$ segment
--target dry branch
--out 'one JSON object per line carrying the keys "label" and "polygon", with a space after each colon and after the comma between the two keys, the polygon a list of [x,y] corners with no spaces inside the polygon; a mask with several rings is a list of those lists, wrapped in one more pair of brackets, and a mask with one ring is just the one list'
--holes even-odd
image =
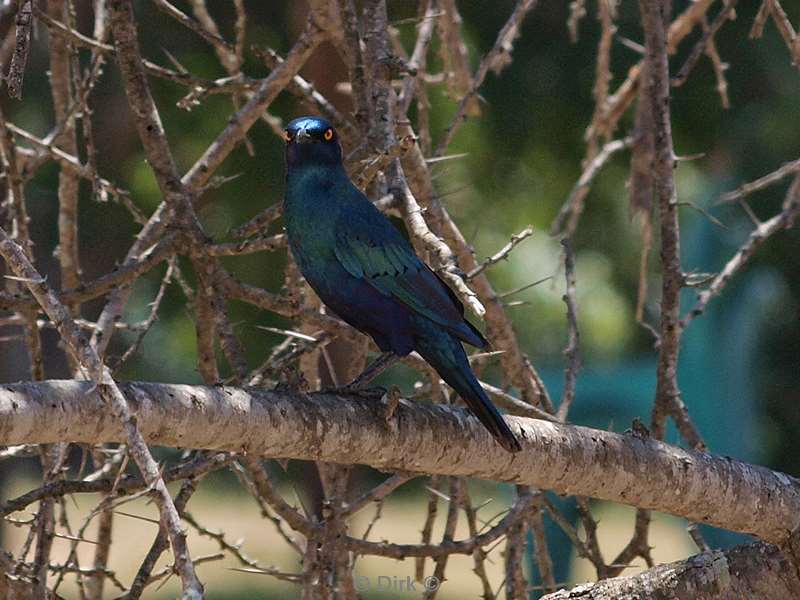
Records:
{"label": "dry branch", "polygon": [[799,159],[786,163],[774,171],[755,180],[742,185],[735,190],[722,194],[716,203],[728,203],[738,201],[749,195],[782,181],[783,179],[800,171],[800,158]]}
{"label": "dry branch", "polygon": [[755,253],[769,238],[778,233],[793,226],[800,211],[800,192],[797,188],[800,183],[800,177],[797,177],[790,188],[784,203],[785,207],[783,211],[757,226],[750,234],[745,242],[728,261],[719,273],[714,276],[707,288],[700,292],[694,305],[681,321],[681,327],[685,327],[695,318],[703,313],[710,301],[721,293],[734,275],[744,268],[749,260]]}
{"label": "dry branch", "polygon": [[17,4],[17,14],[15,19],[16,31],[16,42],[9,70],[5,77],[9,95],[11,98],[21,99],[23,86],[24,74],[30,48],[30,38],[32,22],[32,0],[20,0]]}
{"label": "dry branch", "polygon": [[[272,72],[261,79],[242,73],[249,16],[243,0],[231,2],[229,20],[202,1],[153,0],[156,7],[211,47],[226,76],[212,80],[192,74],[175,59],[169,69],[141,57],[132,0],[94,0],[94,31],[78,32],[74,0],[49,0],[45,6],[22,0],[0,6],[0,17],[17,16],[2,45],[9,94],[20,97],[33,16],[48,27],[54,124],[48,135],[37,137],[0,116],[6,188],[0,215],[13,225],[0,247],[13,272],[0,296],[1,326],[23,329],[0,340],[23,339],[31,360],[31,380],[44,377],[39,328],[57,329],[74,360],[76,379],[89,375],[95,382],[55,381],[0,386],[0,443],[30,443],[0,452],[0,459],[27,455],[42,442],[128,442],[146,477],[125,476],[126,449],[92,448],[95,473],[62,475],[54,461],[41,487],[3,504],[0,515],[40,504],[18,559],[0,552],[0,590],[27,582],[40,597],[47,593],[47,571],[58,573],[52,592],[70,575],[88,600],[101,597],[104,577],[122,587],[106,564],[111,543],[110,516],[124,493],[157,494],[178,555],[177,565],[152,571],[168,539],[162,531],[145,560],[128,597],[140,597],[146,584],[180,570],[189,596],[203,593],[193,574],[194,562],[218,559],[220,554],[191,560],[185,550],[177,514],[194,491],[194,478],[235,459],[226,453],[185,461],[159,474],[141,437],[160,445],[245,451],[233,468],[285,542],[304,560],[302,573],[288,573],[253,562],[223,535],[193,524],[251,570],[302,584],[303,598],[357,598],[352,567],[358,556],[417,557],[418,577],[423,578],[425,557],[434,558],[435,577],[444,581],[450,554],[470,554],[486,599],[497,597],[486,571],[491,545],[505,545],[506,595],[525,599],[531,587],[523,578],[524,541],[531,530],[544,589],[556,589],[541,516],[544,506],[601,578],[619,574],[636,555],[652,563],[648,542],[649,508],[783,542],[800,523],[800,487],[795,479],[757,467],[668,446],[642,433],[619,435],[562,424],[575,392],[578,335],[572,257],[567,255],[568,364],[565,395],[558,413],[520,344],[506,308],[486,274],[532,231],[525,230],[482,264],[436,193],[431,164],[448,158],[448,146],[465,118],[480,115],[479,90],[490,70],[498,73],[510,63],[514,41],[536,0],[519,0],[473,74],[455,0],[423,0],[418,7],[413,45],[392,25],[385,0],[310,0],[306,24],[285,59],[271,48],[251,50]],[[212,243],[194,212],[205,191],[220,184],[214,174],[241,141],[253,155],[249,129],[261,119],[280,136],[284,120],[265,111],[284,90],[332,121],[347,151],[347,169],[386,211],[405,218],[412,242],[475,313],[486,317],[487,337],[498,351],[503,382],[483,388],[508,413],[545,420],[511,419],[528,450],[513,457],[501,450],[469,414],[459,409],[399,400],[393,390],[381,401],[301,392],[324,381],[345,381],[365,356],[367,341],[321,307],[290,262],[279,294],[237,281],[217,258],[285,249],[285,234],[266,232],[283,208],[276,203],[231,233],[242,241]],[[685,81],[705,51],[711,60],[724,104],[727,84],[715,41],[736,0],[694,0],[672,22],[670,1],[641,1],[646,48],[620,40],[646,57],[612,93],[616,0],[596,2],[600,31],[595,70],[594,105],[582,173],[554,224],[554,231],[574,231],[597,173],[620,151],[632,147],[631,211],[649,215],[654,196],[659,205],[664,273],[655,437],[661,437],[665,413],[671,413],[693,446],[700,441],[680,401],[675,374],[681,331],[719,293],[766,239],[794,223],[800,209],[796,160],[722,198],[740,200],[790,175],[796,176],[779,215],[760,223],[679,323],[681,270],[668,103],[670,90]],[[155,321],[169,281],[180,283],[196,324],[199,371],[208,385],[227,372],[216,356],[220,347],[236,382],[281,383],[282,392],[140,383],[117,386],[101,358],[115,329],[137,332],[121,362],[133,354]],[[115,57],[148,162],[156,176],[163,202],[148,220],[126,191],[98,174],[89,99],[108,58]],[[762,543],[740,553],[714,554],[590,588],[592,598],[657,584],[659,593],[702,577],[746,594],[759,588],[738,588],[742,580],[763,576],[776,598],[795,591],[794,580],[774,581],[772,568],[786,569],[786,561]],[[120,267],[84,284],[78,260],[77,190],[81,179],[90,182],[96,198],[120,202],[142,227]],[[226,125],[182,178],[149,87],[149,76],[181,86],[180,108],[191,109],[213,94],[228,94],[233,108]],[[26,186],[45,164],[59,164],[59,253],[62,290],[53,293],[33,268],[33,244],[27,229]],[[367,540],[386,497],[410,478],[433,473],[432,496],[421,544]],[[227,311],[236,299],[296,321],[289,329],[270,329],[286,336],[251,374]],[[306,516],[286,502],[260,456],[324,461],[311,468],[322,477],[317,502]],[[610,565],[603,560],[587,495],[638,506],[634,536]],[[351,76],[338,87],[351,94],[354,118],[297,73],[324,40],[340,55]],[[503,518],[480,527],[466,488],[466,476],[518,483],[516,499]],[[119,321],[134,283],[164,261],[169,263],[147,320],[135,325]],[[797,62],[800,41],[778,0],[763,0],[751,34],[759,36],[770,17]],[[442,83],[459,105],[432,152],[430,88]],[[74,536],[67,519],[64,494],[100,491],[106,495]],[[347,486],[354,461],[395,473],[360,496]],[[585,539],[536,488],[577,495]],[[92,517],[103,514],[92,568],[79,565],[77,548]],[[72,550],[63,565],[50,561],[51,520],[58,511]],[[678,75],[670,83],[667,58],[688,35],[701,30]],[[347,519],[368,504],[378,509],[363,538],[352,537]],[[112,292],[96,323],[80,319],[80,303]],[[639,101],[634,130],[613,141],[614,132],[637,94]],[[447,388],[434,376],[414,396],[449,400]],[[449,499],[444,534],[434,535],[437,495]],[[571,3],[568,26],[574,40],[588,3]],[[641,271],[644,284],[652,230],[647,218]],[[464,509],[470,536],[457,540],[456,522]],[[427,377],[431,369],[416,355],[404,362]],[[163,485],[184,480],[174,507]],[[193,268],[194,290],[180,271],[184,256]],[[79,48],[92,53],[87,68],[78,60]],[[479,374],[487,354],[470,357]],[[441,62],[428,61],[431,48],[439,48]]]}
{"label": "dry branch", "polygon": [[[236,451],[257,455],[351,464],[366,464],[382,470],[457,475],[517,483],[569,494],[590,496],[679,515],[689,519],[752,534],[772,543],[784,543],[794,527],[800,525],[800,483],[785,474],[700,452],[686,451],[637,434],[621,434],[519,417],[508,418],[525,449],[513,457],[500,448],[474,417],[462,409],[402,400],[387,424],[382,403],[373,400],[320,394],[306,395],[234,388],[142,383],[119,384],[137,413],[139,428],[151,444]],[[7,384],[0,387],[0,444],[41,443],[63,440],[91,443],[122,441],[124,437],[120,422],[110,415],[89,382],[65,381]]]}
{"label": "dry branch", "polygon": [[653,179],[655,198],[658,208],[661,237],[661,263],[662,269],[660,337],[657,372],[657,383],[652,422],[653,434],[661,440],[664,434],[666,416],[671,415],[683,437],[694,447],[702,447],[703,442],[690,418],[681,398],[677,380],[677,369],[681,335],[680,318],[680,292],[684,282],[680,261],[680,229],[674,173],[676,159],[673,149],[669,95],[669,65],[667,53],[667,27],[671,3],[667,0],[652,1],[640,0],[640,9],[645,36],[647,81],[643,82],[644,101],[649,102],[653,123]]}
{"label": "dry branch", "polygon": [[541,600],[615,600],[621,598],[635,598],[639,600],[661,600],[667,598],[677,600],[734,600],[764,598],[800,598],[800,578],[792,561],[777,548],[768,544],[758,543],[729,549],[705,552],[682,561],[661,565],[632,576],[608,579],[595,583],[582,584],[571,589],[544,596]]}
{"label": "dry branch", "polygon": [[510,16],[499,32],[492,49],[485,54],[472,80],[470,88],[460,101],[455,114],[445,132],[434,153],[434,157],[443,156],[459,127],[463,123],[472,107],[479,90],[490,70],[498,74],[511,62],[511,53],[513,49],[513,43],[518,35],[523,21],[528,12],[536,6],[537,0],[518,0]]}
{"label": "dry branch", "polygon": [[128,446],[143,476],[153,491],[172,546],[177,568],[183,580],[185,597],[191,600],[203,598],[203,588],[195,574],[177,512],[156,463],[147,447],[127,402],[107,368],[73,321],[65,307],[26,258],[21,248],[6,236],[5,231],[0,228],[0,253],[17,276],[21,278],[52,321],[56,323],[59,333],[68,346],[73,357],[93,381],[87,385],[100,394],[102,401],[99,409],[116,421],[121,433],[119,441],[124,441]]}

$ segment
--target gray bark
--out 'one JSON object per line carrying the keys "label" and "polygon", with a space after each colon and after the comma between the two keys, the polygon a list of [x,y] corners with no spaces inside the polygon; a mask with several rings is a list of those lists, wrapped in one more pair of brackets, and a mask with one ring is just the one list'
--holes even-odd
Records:
{"label": "gray bark", "polygon": [[569,590],[563,590],[544,596],[541,600],[614,600],[634,598],[642,600],[721,600],[782,599],[800,598],[800,580],[796,567],[777,547],[762,543],[734,547],[726,551],[716,550],[702,553],[683,561],[661,565],[632,576],[615,578],[579,585]]}
{"label": "gray bark", "polygon": [[[387,421],[382,401],[321,394],[310,395],[247,389],[134,382],[120,384],[146,440],[151,444],[245,452],[258,455],[351,464],[359,462],[379,469],[465,476],[529,485],[570,495],[589,496],[669,513],[756,536],[780,545],[800,523],[800,482],[787,475],[727,458],[682,449],[636,434],[621,434],[521,417],[508,417],[511,426],[523,444],[523,452],[508,455],[466,410],[403,400]],[[67,380],[0,385],[0,445],[70,441],[94,444],[125,441],[121,423],[109,411],[91,383]]]}

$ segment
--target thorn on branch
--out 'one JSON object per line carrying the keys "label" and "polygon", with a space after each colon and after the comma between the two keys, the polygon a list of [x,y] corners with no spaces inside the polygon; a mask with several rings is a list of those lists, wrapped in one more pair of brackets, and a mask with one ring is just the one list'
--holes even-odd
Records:
{"label": "thorn on branch", "polygon": [[475,268],[465,275],[468,281],[476,277],[491,266],[498,263],[503,260],[507,259],[510,254],[516,246],[529,237],[533,235],[533,227],[530,225],[521,232],[512,236],[509,242],[495,254],[489,257]]}

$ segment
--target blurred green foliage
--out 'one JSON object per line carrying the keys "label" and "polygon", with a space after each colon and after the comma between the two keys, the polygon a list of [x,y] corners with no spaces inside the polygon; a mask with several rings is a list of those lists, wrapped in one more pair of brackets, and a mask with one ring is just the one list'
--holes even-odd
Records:
{"label": "blurred green foliage", "polygon": [[[512,235],[532,223],[536,233],[490,274],[500,293],[552,275],[548,281],[508,299],[525,301],[511,310],[524,347],[537,365],[560,370],[566,334],[558,241],[547,236],[548,227],[582,170],[583,134],[593,111],[592,90],[599,28],[592,3],[581,24],[579,42],[570,44],[566,27],[569,3],[540,0],[515,43],[512,63],[498,78],[490,74],[481,90],[483,117],[465,122],[449,151],[469,153],[463,159],[443,162],[436,168],[437,184],[447,206],[481,257],[495,253]],[[769,172],[800,155],[800,75],[773,24],[768,23],[762,40],[747,38],[759,2],[739,3],[736,20],[725,24],[715,40],[727,70],[731,109],[722,109],[710,60],[702,57],[686,86],[672,90],[673,130],[678,155],[702,154],[702,158],[678,163],[678,197],[710,211],[729,228],[708,227],[684,251],[684,270],[717,271],[747,235],[748,219],[738,207],[713,207],[716,195]],[[575,240],[582,349],[587,368],[628,363],[654,354],[650,334],[634,322],[640,245],[639,226],[628,218],[626,186],[628,155],[622,152],[601,172],[592,189]],[[747,272],[770,272],[777,294],[764,315],[754,373],[761,445],[768,465],[800,476],[800,312],[800,235],[795,229],[776,236],[753,258]],[[266,206],[283,199],[283,142],[260,122],[249,133],[255,155],[240,146],[217,174],[242,176],[206,193],[199,217],[216,240]],[[92,97],[94,131],[100,174],[129,190],[136,205],[148,214],[161,202],[154,178],[144,159],[120,83],[117,66],[111,62]],[[196,383],[194,326],[179,288],[171,285],[156,325],[121,374],[124,378]],[[233,105],[227,96],[211,96],[188,112],[175,104],[188,91],[172,83],[150,79],[179,168],[185,172],[225,124]],[[98,204],[83,181],[80,214],[82,264],[86,281],[108,271],[122,258],[137,230],[125,210],[113,203]],[[167,52],[191,72],[210,79],[225,76],[211,48],[143,0],[136,5],[144,54],[151,60],[169,66]],[[4,101],[13,122],[37,134],[45,136],[53,124],[47,77],[46,31],[40,27],[29,61],[23,102]],[[57,168],[48,164],[26,188],[37,257],[52,282],[59,279],[52,253],[57,240]],[[302,21],[303,3],[248,1],[248,44],[288,51]],[[459,2],[473,66],[490,46],[515,3],[502,0],[495,2]],[[230,313],[253,366],[281,339],[256,325],[289,325],[279,317],[236,303]],[[225,259],[226,266],[244,281],[279,290],[285,257],[278,253]],[[303,73],[345,110],[348,98],[334,90],[334,76],[345,74],[331,47],[327,45]],[[145,318],[164,271],[161,267],[140,280],[125,315],[130,320]],[[450,120],[457,104],[438,86],[431,86],[433,145]],[[620,1],[617,36],[641,41],[637,2]],[[640,56],[616,41],[612,51],[613,91]],[[778,211],[786,186],[780,185],[753,196],[751,206],[764,219]],[[654,323],[658,312],[658,255],[652,252],[647,320]],[[304,112],[295,99],[284,93],[269,110],[286,120]],[[231,38],[233,12],[227,3],[208,3],[225,36]],[[680,213],[685,233],[706,226],[700,213],[687,207]],[[415,2],[391,0],[390,15],[394,20],[416,15]],[[672,71],[679,68],[699,34],[694,31],[671,60]],[[249,52],[245,72],[263,78],[266,70]],[[85,3],[79,3],[78,26],[89,31],[92,16]],[[705,326],[702,343],[713,352],[719,331]],[[414,23],[398,25],[408,50],[414,41]],[[783,3],[793,23],[800,24],[800,3]],[[84,307],[85,317],[95,317],[103,303],[95,300]],[[64,366],[50,359],[49,377],[65,375]],[[714,320],[724,301],[714,301],[704,319]],[[121,352],[129,334],[118,334],[112,352]],[[691,411],[704,396],[685,397]],[[626,133],[633,115],[627,114],[618,137]],[[743,293],[734,281],[726,295]],[[674,2],[676,12],[688,5],[686,0]],[[191,268],[182,262],[187,280],[192,281]],[[727,411],[725,404],[704,409]]]}
{"label": "blurred green foliage", "polygon": [[[436,170],[437,184],[447,205],[481,257],[494,253],[513,234],[531,222],[537,232],[490,274],[498,291],[509,290],[552,275],[550,280],[509,299],[524,302],[511,308],[525,347],[537,364],[559,366],[565,337],[559,247],[545,232],[578,176],[585,150],[582,137],[593,110],[594,61],[599,31],[591,6],[579,29],[579,42],[570,44],[566,29],[567,3],[541,2],[524,24],[513,53],[514,61],[498,78],[490,74],[482,90],[482,117],[465,123],[449,151],[468,153],[464,159],[443,162]],[[732,109],[722,109],[710,60],[702,57],[688,83],[673,92],[673,129],[678,155],[703,154],[700,159],[680,163],[677,172],[679,198],[709,209],[731,229],[711,228],[708,235],[725,249],[711,264],[695,265],[684,259],[684,269],[717,270],[746,235],[746,219],[738,207],[711,207],[716,194],[770,171],[798,155],[800,128],[794,114],[800,97],[800,79],[776,30],[769,23],[761,41],[747,39],[756,6],[740,6],[736,20],[725,24],[716,41],[726,63]],[[652,351],[650,335],[634,321],[640,241],[639,227],[628,218],[626,183],[629,158],[622,152],[601,172],[594,185],[574,241],[578,256],[578,287],[583,349],[587,364],[617,363]],[[750,269],[769,268],[779,274],[786,287],[764,338],[759,375],[760,405],[771,438],[771,464],[791,471],[800,448],[794,404],[800,394],[795,373],[799,326],[796,301],[798,289],[798,235],[791,231],[772,240],[755,258]],[[255,156],[239,147],[218,174],[242,176],[206,193],[200,217],[215,240],[268,204],[282,200],[282,143],[261,123],[249,133]],[[116,66],[111,63],[93,95],[93,119],[100,172],[129,190],[140,209],[150,213],[161,199],[145,160],[123,95]],[[176,381],[198,381],[194,366],[194,329],[177,287],[171,287],[157,324],[122,375]],[[233,106],[228,96],[209,96],[189,112],[175,105],[188,90],[164,80],[150,79],[179,168],[186,171],[223,126]],[[81,206],[81,253],[86,280],[108,271],[122,256],[137,228],[119,205],[96,203],[84,182]],[[146,2],[139,2],[140,35],[146,57],[169,66],[168,53],[191,72],[210,79],[225,75],[211,49]],[[13,122],[43,136],[53,124],[48,94],[46,34],[41,30],[28,67],[25,101],[8,104]],[[303,4],[250,2],[247,44],[287,51],[302,21]],[[43,167],[27,188],[38,254],[53,278],[58,278],[51,252],[56,242],[56,167]],[[460,6],[473,65],[488,50],[514,4],[508,0],[490,4],[465,2]],[[279,338],[254,326],[281,323],[281,318],[236,303],[232,312],[251,361],[257,361]],[[281,285],[282,256],[259,254],[224,261],[240,278],[275,290]],[[305,75],[346,110],[348,99],[334,90],[335,81],[316,64],[344,74],[331,46],[325,46]],[[142,279],[128,308],[128,318],[143,318],[164,271],[160,269]],[[452,116],[456,104],[440,86],[431,86],[433,142]],[[627,0],[619,4],[617,36],[641,40],[637,3]],[[617,42],[612,50],[613,90],[640,56]],[[785,186],[777,186],[752,198],[757,215],[767,218],[778,208]],[[284,93],[270,109],[285,120],[303,112],[296,100]],[[657,252],[650,260],[649,320],[657,318]],[[232,11],[224,4],[210,5],[225,35],[232,35]],[[416,15],[414,3],[390,1],[390,16],[398,21]],[[673,70],[681,64],[699,33],[692,34],[672,59]],[[246,73],[264,77],[264,67],[248,52]],[[703,216],[687,207],[681,214],[685,231]],[[408,48],[413,43],[415,23],[397,25]],[[91,13],[81,5],[78,24],[87,29]],[[93,317],[101,303],[87,304],[86,315]],[[796,21],[800,10],[791,4],[786,8]],[[431,56],[434,71],[439,61],[434,43]],[[633,116],[624,116],[622,136]]]}

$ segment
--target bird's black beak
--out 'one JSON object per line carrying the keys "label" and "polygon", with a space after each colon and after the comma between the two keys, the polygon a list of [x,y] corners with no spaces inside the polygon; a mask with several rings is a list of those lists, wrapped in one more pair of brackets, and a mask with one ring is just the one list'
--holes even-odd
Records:
{"label": "bird's black beak", "polygon": [[308,133],[306,129],[299,129],[296,134],[294,140],[297,143],[303,144],[313,141],[313,137]]}

